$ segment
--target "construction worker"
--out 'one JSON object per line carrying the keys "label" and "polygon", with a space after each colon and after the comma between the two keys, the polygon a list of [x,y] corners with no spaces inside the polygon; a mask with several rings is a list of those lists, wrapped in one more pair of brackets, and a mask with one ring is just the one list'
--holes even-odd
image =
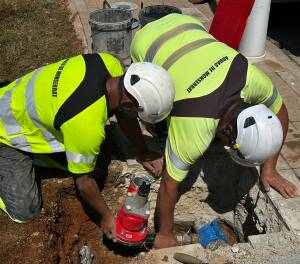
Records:
{"label": "construction worker", "polygon": [[124,75],[120,62],[110,54],[100,53],[81,55],[59,61],[40,68],[14,81],[0,89],[0,208],[6,212],[13,221],[20,223],[28,222],[38,214],[41,204],[41,196],[37,186],[33,164],[33,154],[38,153],[46,154],[48,153],[65,152],[69,171],[73,174],[76,186],[81,197],[93,207],[101,216],[101,228],[108,238],[115,239],[115,226],[113,216],[102,196],[92,175],[102,142],[105,138],[105,123],[114,112],[126,133],[134,132],[130,136],[137,146],[145,167],[157,175],[161,173],[162,167],[161,160],[148,150],[145,145],[137,140],[134,131],[139,129],[136,122],[137,115],[143,120],[151,123],[159,121],[166,117],[170,112],[174,98],[174,89],[171,79],[165,70],[159,66],[151,63],[133,63]]}
{"label": "construction worker", "polygon": [[146,25],[136,33],[131,45],[131,54],[133,62],[147,61],[160,65],[168,71],[175,85],[175,99],[172,111],[168,120],[168,134],[165,151],[166,168],[163,172],[157,205],[159,213],[159,232],[156,237],[154,247],[159,248],[168,247],[176,245],[176,240],[173,233],[173,215],[177,197],[178,185],[186,176],[191,165],[205,152],[216,135],[220,136],[228,147],[232,158],[239,163],[246,166],[253,166],[262,164],[261,181],[266,191],[272,187],[281,193],[285,198],[296,196],[296,187],[290,182],[282,177],[276,169],[276,165],[280,149],[287,133],[288,125],[288,113],[281,97],[269,78],[261,71],[235,50],[218,41],[206,31],[202,24],[195,18],[179,14],[170,14]]}

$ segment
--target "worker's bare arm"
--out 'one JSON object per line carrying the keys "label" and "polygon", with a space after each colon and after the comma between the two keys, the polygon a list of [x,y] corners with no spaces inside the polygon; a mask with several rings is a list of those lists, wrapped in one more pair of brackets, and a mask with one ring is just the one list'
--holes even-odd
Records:
{"label": "worker's bare arm", "polygon": [[74,174],[74,180],[78,191],[80,195],[95,211],[101,215],[101,229],[109,239],[116,241],[115,230],[115,222],[112,213],[106,204],[100,191],[92,175],[88,173],[89,174],[80,174],[78,175]]}
{"label": "worker's bare arm", "polygon": [[162,173],[163,166],[163,162],[162,157],[159,153],[149,151],[145,143],[139,124],[136,118],[128,118],[118,115],[116,115],[119,124],[122,130],[125,134],[135,146],[137,150],[138,157],[139,157],[144,167],[152,174],[157,177]]}
{"label": "worker's bare arm", "polygon": [[159,197],[157,201],[157,206],[159,213],[159,232],[156,236],[154,246],[156,248],[164,248],[169,247],[176,246],[177,242],[174,234],[173,225],[174,210],[177,199],[177,195],[179,182],[178,182],[171,178],[166,169],[165,169],[162,175],[162,179],[160,184]]}

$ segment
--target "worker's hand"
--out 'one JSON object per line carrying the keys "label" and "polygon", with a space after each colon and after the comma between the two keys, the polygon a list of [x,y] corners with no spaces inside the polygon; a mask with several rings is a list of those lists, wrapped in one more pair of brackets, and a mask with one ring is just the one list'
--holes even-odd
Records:
{"label": "worker's hand", "polygon": [[161,174],[163,169],[163,160],[162,155],[159,154],[159,153],[151,151],[148,151],[140,155],[140,160],[144,168],[151,173],[154,177],[158,178]]}
{"label": "worker's hand", "polygon": [[281,176],[277,171],[275,168],[269,167],[267,168],[263,168],[261,175],[261,181],[266,192],[270,192],[270,187],[274,188],[277,191],[285,198],[291,198],[296,196],[297,194],[297,189],[295,185]]}
{"label": "worker's hand", "polygon": [[154,247],[156,249],[171,247],[177,246],[177,241],[175,235],[172,233],[171,233],[167,235],[163,235],[159,233],[155,236]]}
{"label": "worker's hand", "polygon": [[114,241],[112,242],[117,242],[116,237],[116,231],[115,220],[112,214],[107,214],[109,215],[102,216],[101,223],[101,228],[103,232],[109,240],[110,239]]}

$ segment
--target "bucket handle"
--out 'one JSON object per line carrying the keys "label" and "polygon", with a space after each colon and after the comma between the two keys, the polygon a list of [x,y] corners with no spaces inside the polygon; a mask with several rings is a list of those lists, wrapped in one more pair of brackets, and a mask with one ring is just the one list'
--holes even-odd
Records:
{"label": "bucket handle", "polygon": [[110,8],[111,8],[111,4],[106,0],[104,0],[103,3],[103,9]]}

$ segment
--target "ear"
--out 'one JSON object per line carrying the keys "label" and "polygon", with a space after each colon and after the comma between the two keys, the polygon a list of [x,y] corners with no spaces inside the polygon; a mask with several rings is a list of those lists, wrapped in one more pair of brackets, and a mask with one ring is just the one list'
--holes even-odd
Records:
{"label": "ear", "polygon": [[234,126],[233,128],[232,124],[228,124],[225,129],[226,129],[226,135],[228,132],[228,135],[232,134],[234,131]]}

